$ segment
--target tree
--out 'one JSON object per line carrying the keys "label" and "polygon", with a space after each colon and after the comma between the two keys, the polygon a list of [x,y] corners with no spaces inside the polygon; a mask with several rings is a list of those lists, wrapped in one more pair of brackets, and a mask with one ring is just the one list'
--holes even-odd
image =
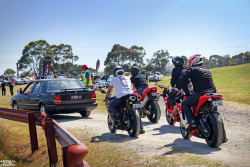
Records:
{"label": "tree", "polygon": [[135,45],[134,44],[131,48],[127,48],[118,44],[115,44],[112,49],[108,54],[104,63],[105,67],[105,71],[109,72],[107,73],[112,73],[112,71],[113,67],[118,66],[118,65],[123,67],[125,71],[129,71],[130,67],[135,65],[139,67],[140,68],[144,66],[143,59],[143,58],[145,55],[145,51],[143,47],[139,47]]}
{"label": "tree", "polygon": [[7,68],[9,69],[5,70],[4,74],[12,75],[12,76],[16,73],[13,69]]}
{"label": "tree", "polygon": [[43,61],[45,58],[45,57],[49,56],[53,58],[52,51],[50,45],[44,40],[40,40],[36,41],[33,41],[26,45],[24,49],[23,48],[22,56],[18,61],[20,70],[29,71],[33,71],[37,72],[41,74],[43,66],[42,68]]}
{"label": "tree", "polygon": [[151,60],[151,66],[155,67],[154,68],[154,70],[161,71],[163,73],[164,73],[166,65],[168,64],[169,60],[168,61],[169,57],[169,54],[167,50],[163,51],[165,50],[158,50],[160,51],[156,51],[153,55],[153,58]]}

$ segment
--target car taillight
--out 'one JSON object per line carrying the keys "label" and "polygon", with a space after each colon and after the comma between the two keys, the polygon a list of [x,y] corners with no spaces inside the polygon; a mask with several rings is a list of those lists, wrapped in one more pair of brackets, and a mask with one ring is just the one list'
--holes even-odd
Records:
{"label": "car taillight", "polygon": [[53,99],[54,105],[61,104],[61,96],[59,95],[54,95],[54,101]]}
{"label": "car taillight", "polygon": [[157,87],[153,87],[152,90],[152,92],[157,92]]}
{"label": "car taillight", "polygon": [[93,93],[91,95],[91,102],[96,102],[96,95],[97,94]]}

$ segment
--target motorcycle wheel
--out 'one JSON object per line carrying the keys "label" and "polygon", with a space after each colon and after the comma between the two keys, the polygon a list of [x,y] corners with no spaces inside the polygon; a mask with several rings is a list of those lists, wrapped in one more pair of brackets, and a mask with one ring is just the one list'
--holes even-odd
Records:
{"label": "motorcycle wheel", "polygon": [[205,139],[207,143],[210,147],[216,148],[220,146],[223,142],[224,138],[223,126],[224,126],[221,118],[219,114],[217,113],[210,113],[207,118],[207,122],[205,122],[205,125],[209,133],[205,134]]}
{"label": "motorcycle wheel", "polygon": [[176,123],[168,112],[167,109],[165,111],[166,119],[169,124],[170,125],[174,125]]}
{"label": "motorcycle wheel", "polygon": [[114,127],[114,123],[113,123],[109,114],[108,115],[107,117],[108,127],[111,133],[116,133],[117,129]]}
{"label": "motorcycle wheel", "polygon": [[151,114],[147,114],[147,116],[150,122],[155,123],[159,121],[161,115],[161,111],[159,105],[156,101],[150,101],[146,108],[150,113]]}
{"label": "motorcycle wheel", "polygon": [[130,125],[127,130],[129,135],[132,137],[137,137],[140,133],[141,128],[140,119],[141,119],[138,111],[136,110],[130,110],[129,112],[130,114],[129,122],[130,120]]}
{"label": "motorcycle wheel", "polygon": [[193,136],[191,134],[187,132],[187,130],[183,124],[181,120],[180,122],[180,129],[181,135],[182,135],[184,139],[189,139]]}

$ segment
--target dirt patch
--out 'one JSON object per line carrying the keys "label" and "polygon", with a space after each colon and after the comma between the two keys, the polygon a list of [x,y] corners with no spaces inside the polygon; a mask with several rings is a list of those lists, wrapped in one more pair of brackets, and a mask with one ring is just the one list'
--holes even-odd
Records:
{"label": "dirt patch", "polygon": [[116,134],[110,133],[107,124],[107,114],[96,113],[93,111],[89,118],[82,118],[79,114],[59,115],[54,117],[63,127],[68,128],[78,129],[82,131],[82,133],[88,133],[94,136],[91,142],[98,142],[103,141],[113,143],[126,143],[139,154],[149,157],[157,155],[171,155],[178,152],[184,152],[192,154],[200,155],[214,159],[216,159],[234,166],[250,166],[250,129],[248,128],[250,124],[249,120],[250,118],[250,106],[247,105],[224,101],[224,106],[219,108],[222,117],[224,122],[227,134],[228,142],[223,144],[218,148],[212,148],[207,145],[204,139],[193,137],[189,140],[182,139],[179,128],[179,122],[174,126],[169,126],[165,118],[165,106],[163,100],[160,98],[159,103],[161,108],[162,114],[160,121],[156,124],[150,123],[146,117],[142,119],[144,128],[146,133],[135,138],[130,137],[127,132],[118,130]]}

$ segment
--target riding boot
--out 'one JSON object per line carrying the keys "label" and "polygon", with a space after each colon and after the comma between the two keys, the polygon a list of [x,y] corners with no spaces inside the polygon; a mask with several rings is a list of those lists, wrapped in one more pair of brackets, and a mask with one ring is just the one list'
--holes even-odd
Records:
{"label": "riding boot", "polygon": [[197,121],[193,120],[189,123],[187,130],[188,134],[189,133],[194,129],[196,128],[196,122]]}
{"label": "riding boot", "polygon": [[171,116],[174,117],[175,117],[178,110],[178,108],[176,104],[173,108],[173,111]]}

